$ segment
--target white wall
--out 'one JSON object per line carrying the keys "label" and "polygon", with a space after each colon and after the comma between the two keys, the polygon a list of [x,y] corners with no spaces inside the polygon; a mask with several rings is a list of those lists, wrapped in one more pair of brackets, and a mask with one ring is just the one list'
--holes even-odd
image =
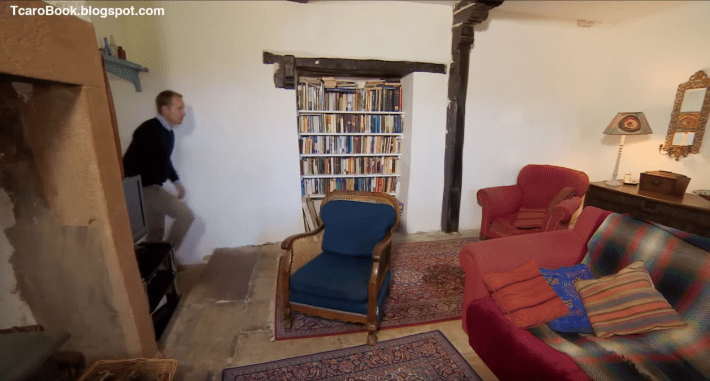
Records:
{"label": "white wall", "polygon": [[429,73],[413,73],[403,79],[402,84],[405,89],[403,106],[406,111],[402,163],[402,187],[399,198],[405,205],[402,225],[406,232],[410,233],[440,230],[441,210],[444,180],[443,172],[446,129],[446,120],[448,76]]}
{"label": "white wall", "polygon": [[[127,51],[128,59],[150,68],[150,72],[141,74],[143,93],[136,93],[129,82],[110,75],[124,151],[136,126],[154,115],[154,96],[167,87],[184,94],[188,109],[188,117],[178,131],[173,161],[188,191],[187,202],[198,217],[179,255],[187,262],[198,262],[215,248],[275,242],[302,230],[294,91],[273,88],[273,65],[262,64],[262,51],[308,57],[366,58],[450,63],[451,7],[444,5],[403,2],[239,2],[158,2],[136,3],[88,1],[94,5],[113,6],[117,3],[164,7],[166,16],[94,20],[98,36],[112,34]],[[700,68],[710,72],[710,51],[705,40],[710,33],[710,2],[699,2],[615,26],[578,27],[574,24],[491,18],[484,29],[476,32],[469,77],[460,230],[480,227],[480,209],[474,198],[479,188],[513,183],[521,167],[529,163],[550,163],[584,170],[594,182],[611,177],[619,140],[601,133],[618,111],[644,111],[655,133],[651,136],[627,139],[619,173],[664,169],[691,176],[690,189],[710,188],[707,141],[698,154],[676,161],[658,154],[658,145],[664,141],[677,86]],[[407,117],[411,125],[404,153],[408,183],[402,185],[406,227],[409,232],[439,230],[442,198],[447,75],[415,74],[404,81],[413,85]]]}
{"label": "white wall", "polygon": [[710,188],[709,165],[710,150],[707,138],[699,154],[676,161],[658,153],[658,146],[664,142],[678,85],[702,68],[710,74],[710,50],[706,41],[710,33],[710,2],[697,2],[614,26],[579,28],[573,24],[492,19],[486,30],[477,32],[471,59],[467,104],[463,186],[460,229],[480,228],[481,211],[474,194],[481,188],[514,183],[520,168],[529,163],[561,165],[585,171],[593,182],[611,178],[618,150],[619,138],[601,134],[618,111],[643,111],[655,133],[651,136],[627,138],[619,169],[620,176],[629,171],[637,178],[641,172],[660,169],[688,175],[691,179],[688,190]]}
{"label": "white wall", "polygon": [[[97,37],[97,43],[101,44],[104,37],[108,38],[113,35],[117,46],[122,46],[126,52],[128,60],[148,68],[149,72],[143,72],[139,73],[142,91],[137,93],[134,86],[131,82],[109,73],[108,76],[116,111],[122,149],[124,153],[131,140],[132,134],[138,125],[155,114],[155,96],[170,86],[166,81],[166,65],[164,55],[164,47],[161,43],[162,36],[159,32],[158,25],[167,16],[133,16],[107,17],[93,16],[92,19]],[[97,8],[127,8],[132,6],[137,10],[141,8],[162,8],[163,4],[152,1],[87,1],[85,5]]]}
{"label": "white wall", "polygon": [[[183,93],[189,115],[177,132],[173,162],[188,192],[186,201],[196,214],[197,220],[178,255],[184,262],[197,262],[218,247],[230,247],[278,241],[303,230],[300,196],[295,95],[294,91],[274,88],[273,80],[274,66],[262,64],[263,51],[297,56],[421,61],[448,64],[450,59],[451,7],[447,5],[400,2],[313,2],[306,4],[283,1],[188,2],[176,1],[139,5],[164,7],[166,16],[149,18],[129,17],[117,20],[94,20],[98,36],[110,34],[127,50],[128,59],[149,68],[150,72],[141,75],[144,91],[137,94],[127,81],[112,77],[111,81],[117,112],[123,150],[127,148],[133,130],[143,121],[153,116],[153,99],[164,87]],[[432,108],[419,111],[428,120],[437,114],[443,127],[446,112],[432,109],[446,103],[440,96],[446,92],[446,75],[433,75],[436,79],[422,79],[423,85],[439,87],[429,103],[425,94],[418,95],[417,103]],[[419,202],[428,201],[424,195],[416,195],[416,203],[408,202],[407,207],[415,211]],[[89,2],[96,6],[119,6],[112,2]],[[426,230],[438,230],[438,211],[435,220]],[[430,216],[416,216],[410,212],[410,218],[429,220]],[[438,150],[443,156],[443,143]]]}

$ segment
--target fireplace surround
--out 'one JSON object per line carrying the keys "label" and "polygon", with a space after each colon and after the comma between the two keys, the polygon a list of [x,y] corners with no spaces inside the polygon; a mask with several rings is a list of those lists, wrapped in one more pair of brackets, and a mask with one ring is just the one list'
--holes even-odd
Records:
{"label": "fireplace surround", "polygon": [[[10,244],[10,258],[3,268],[10,268],[17,285],[13,291],[31,312],[31,318],[47,330],[66,329],[72,336],[63,348],[83,352],[88,361],[103,358],[154,357],[157,351],[148,305],[136,261],[123,191],[115,124],[112,119],[110,98],[92,24],[72,16],[13,16],[10,6],[47,7],[46,3],[38,1],[5,1],[0,3],[0,145],[0,194],[10,202],[0,203],[12,220],[2,233]],[[17,82],[31,85],[31,94],[18,95]],[[7,305],[0,297],[0,308],[15,308]],[[7,323],[0,320],[0,329],[4,328]]]}

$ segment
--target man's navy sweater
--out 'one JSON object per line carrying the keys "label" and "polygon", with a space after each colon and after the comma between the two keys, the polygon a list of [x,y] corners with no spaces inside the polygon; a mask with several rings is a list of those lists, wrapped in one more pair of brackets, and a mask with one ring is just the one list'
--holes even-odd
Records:
{"label": "man's navy sweater", "polygon": [[168,179],[175,183],[178,179],[177,174],[173,166],[170,158],[174,145],[174,132],[166,129],[156,117],[141,124],[134,132],[132,141],[127,150],[123,158],[124,168],[126,176],[134,176],[140,174],[143,186],[154,185],[161,185]]}

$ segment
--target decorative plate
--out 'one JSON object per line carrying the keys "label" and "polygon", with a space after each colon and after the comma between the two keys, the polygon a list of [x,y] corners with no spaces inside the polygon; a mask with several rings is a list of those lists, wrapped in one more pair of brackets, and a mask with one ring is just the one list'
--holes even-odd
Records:
{"label": "decorative plate", "polygon": [[710,190],[693,190],[692,192],[707,200],[710,200]]}

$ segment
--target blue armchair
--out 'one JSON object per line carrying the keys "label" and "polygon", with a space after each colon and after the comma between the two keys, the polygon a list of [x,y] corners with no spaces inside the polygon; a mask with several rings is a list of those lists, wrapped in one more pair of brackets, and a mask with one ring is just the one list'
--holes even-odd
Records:
{"label": "blue armchair", "polygon": [[335,191],[326,195],[321,205],[320,213],[323,224],[314,231],[289,237],[281,243],[286,253],[281,259],[280,272],[283,299],[283,310],[287,325],[292,323],[292,311],[331,319],[366,324],[368,331],[367,344],[374,345],[377,341],[377,332],[382,314],[382,306],[389,287],[391,275],[389,269],[392,236],[400,220],[400,208],[396,199],[388,194],[359,191]]}

